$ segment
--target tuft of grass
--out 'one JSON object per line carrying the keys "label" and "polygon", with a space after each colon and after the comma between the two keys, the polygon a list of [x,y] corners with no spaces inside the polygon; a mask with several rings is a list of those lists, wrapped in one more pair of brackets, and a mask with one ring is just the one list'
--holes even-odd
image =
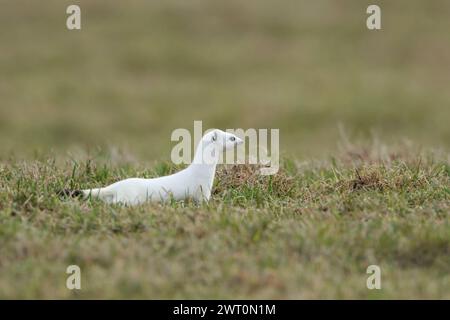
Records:
{"label": "tuft of grass", "polygon": [[275,175],[265,176],[260,174],[258,166],[252,165],[245,164],[226,167],[218,171],[213,195],[217,195],[226,202],[232,204],[240,204],[247,207],[251,202],[258,206],[275,201],[293,197],[295,194],[296,183],[294,177],[290,177],[283,168]]}

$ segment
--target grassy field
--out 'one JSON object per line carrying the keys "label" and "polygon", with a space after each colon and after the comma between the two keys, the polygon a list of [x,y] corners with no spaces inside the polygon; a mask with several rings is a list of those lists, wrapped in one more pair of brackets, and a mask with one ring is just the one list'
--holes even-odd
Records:
{"label": "grassy field", "polygon": [[[250,166],[222,167],[218,174],[213,201],[200,207],[186,202],[163,206],[149,204],[133,208],[106,205],[99,202],[62,201],[54,194],[62,187],[96,186],[134,175],[149,177],[170,173],[177,169],[169,164],[161,164],[150,170],[137,164],[106,161],[99,157],[83,163],[56,164],[53,159],[3,164],[0,168],[1,202],[0,213],[0,236],[2,240],[2,253],[0,257],[0,296],[10,298],[311,298],[450,298],[450,222],[448,218],[450,207],[450,167],[447,158],[434,154],[421,155],[403,150],[393,152],[374,148],[369,150],[354,148],[342,152],[341,156],[330,161],[298,163],[286,158],[281,172],[274,176],[261,176]],[[65,287],[66,267],[72,264],[79,265],[82,271],[82,290],[74,292]],[[366,288],[366,268],[373,263],[381,267],[382,274],[382,289],[373,291]]]}
{"label": "grassy field", "polygon": [[[422,1],[376,1],[382,8],[382,31],[370,31],[365,27],[366,9],[371,1],[352,1],[168,0],[164,1],[48,0],[42,1],[0,0],[0,298],[445,298],[450,299],[450,81],[449,0]],[[205,128],[279,128],[283,167],[277,175],[266,177],[256,175],[254,166],[219,167],[212,201],[199,207],[186,202],[162,206],[149,204],[133,208],[109,206],[96,201],[60,200],[54,193],[61,188],[93,187],[131,176],[154,177],[181,169],[170,162],[171,132],[177,128],[193,129],[193,120],[202,120]],[[70,31],[65,28],[66,6],[79,3],[82,11],[82,31]],[[66,289],[66,267],[72,263],[82,267],[82,291]],[[371,263],[382,267],[382,290],[366,289],[366,269]]]}

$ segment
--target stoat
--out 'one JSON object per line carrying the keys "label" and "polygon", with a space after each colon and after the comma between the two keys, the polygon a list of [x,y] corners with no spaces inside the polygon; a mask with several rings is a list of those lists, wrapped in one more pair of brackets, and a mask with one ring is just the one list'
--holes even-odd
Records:
{"label": "stoat", "polygon": [[231,149],[243,142],[243,140],[233,134],[225,132],[216,128],[203,136],[197,147],[193,161],[187,168],[171,175],[151,179],[137,178],[130,178],[122,180],[102,188],[79,190],[72,191],[68,190],[63,191],[64,195],[98,198],[108,203],[120,203],[130,205],[135,205],[147,202],[165,202],[172,199],[179,200],[190,198],[197,202],[208,201],[210,198],[217,164],[219,160],[220,153],[227,149]]}

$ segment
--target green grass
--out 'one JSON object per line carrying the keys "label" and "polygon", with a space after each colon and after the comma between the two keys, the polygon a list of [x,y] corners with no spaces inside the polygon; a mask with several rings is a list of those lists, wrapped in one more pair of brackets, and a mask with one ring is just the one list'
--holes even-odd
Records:
{"label": "green grass", "polygon": [[0,81],[0,159],[12,154],[30,158],[35,150],[64,152],[101,146],[125,149],[140,159],[167,160],[170,153],[170,133],[176,128],[192,128],[194,120],[204,120],[204,128],[280,128],[282,150],[303,158],[327,156],[336,150],[340,124],[353,135],[368,139],[374,134],[390,144],[406,138],[428,146],[450,148],[450,97],[449,84],[450,46],[448,40],[450,2],[446,0],[397,2],[379,1],[383,11],[382,32],[367,31],[365,23],[368,1],[344,0],[339,3],[333,0],[306,1],[292,0],[275,1],[241,0],[218,1],[202,0],[185,1],[175,0],[132,1],[86,0],[77,1],[82,10],[82,31],[68,31],[65,26],[65,10],[72,0],[16,1],[2,1],[0,15]]}
{"label": "green grass", "polygon": [[[152,177],[158,174],[166,174],[178,169],[166,162],[150,168],[125,161],[111,161],[103,155],[83,162],[58,163],[51,159],[17,163],[13,161],[3,163],[0,168],[0,237],[2,241],[0,284],[0,298],[319,298],[450,298],[450,188],[449,162],[445,155],[437,153],[421,154],[403,149],[402,153],[353,147],[328,161],[295,162],[292,158],[284,159],[281,171],[276,176],[260,176],[252,166],[220,167],[212,201],[201,206],[180,202],[164,206],[149,204],[136,207],[110,206],[97,201],[61,200],[54,194],[60,188],[97,186],[130,176]],[[65,288],[65,268],[71,264],[80,265],[82,273],[82,290],[73,292]],[[380,265],[382,272],[382,289],[374,292],[366,288],[366,268],[372,264]]]}
{"label": "green grass", "polygon": [[[348,0],[286,1],[236,0],[128,0],[49,0],[39,1],[0,1],[0,298],[450,298],[449,262],[450,89],[450,44],[448,40],[450,0],[377,1],[382,10],[382,31],[368,31],[365,25],[366,9],[372,1]],[[280,152],[284,155],[280,174],[270,177],[255,176],[252,167],[220,167],[212,201],[207,205],[174,203],[167,206],[147,205],[131,208],[71,200],[63,201],[54,195],[58,189],[100,186],[129,176],[154,177],[181,169],[169,163],[172,131],[177,128],[192,129],[194,120],[203,120],[203,128],[280,128]],[[67,5],[78,3],[82,11],[82,31],[68,31],[65,26]],[[74,293],[65,288],[67,265],[78,264],[82,271],[82,290]],[[366,267],[377,263],[382,269],[382,291],[366,290]],[[358,148],[347,141],[358,141]]]}

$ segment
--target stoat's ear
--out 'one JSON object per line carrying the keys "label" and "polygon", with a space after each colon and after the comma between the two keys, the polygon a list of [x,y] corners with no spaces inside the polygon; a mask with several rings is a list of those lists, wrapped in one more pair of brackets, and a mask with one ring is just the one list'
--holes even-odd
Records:
{"label": "stoat's ear", "polygon": [[217,141],[217,131],[214,131],[212,138],[213,143],[214,142]]}

